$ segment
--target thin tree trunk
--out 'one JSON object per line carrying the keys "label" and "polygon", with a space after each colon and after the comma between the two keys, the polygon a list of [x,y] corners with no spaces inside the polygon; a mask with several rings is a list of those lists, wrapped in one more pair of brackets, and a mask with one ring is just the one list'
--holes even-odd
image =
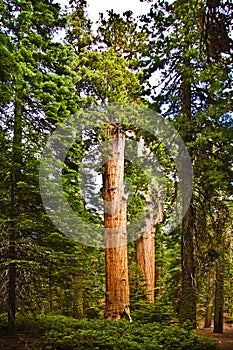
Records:
{"label": "thin tree trunk", "polygon": [[83,317],[84,312],[83,299],[82,281],[80,276],[75,276],[75,300],[74,304],[73,317],[78,319],[82,319]]}
{"label": "thin tree trunk", "polygon": [[196,328],[196,291],[195,274],[194,255],[193,232],[194,225],[193,218],[192,209],[191,204],[183,219],[182,229],[183,233],[182,238],[182,290],[180,308],[180,320],[182,323],[187,321],[191,321],[194,329]]}
{"label": "thin tree trunk", "polygon": [[[162,187],[163,186],[159,185],[158,190],[157,213],[157,216],[155,224],[156,233],[159,228],[159,223],[160,225],[163,221],[164,215],[163,210],[163,206],[162,191],[163,193]],[[155,254],[155,298],[159,295],[160,291],[160,281],[162,273],[161,266],[159,266],[158,261],[158,259],[156,259],[156,255],[161,254],[161,251],[159,252],[160,249],[156,249],[157,247],[155,246],[156,253]]]}
{"label": "thin tree trunk", "polygon": [[205,321],[204,328],[210,328],[212,324],[213,309],[214,295],[214,279],[212,271],[210,271],[209,276],[207,296],[207,303],[206,308]]}
{"label": "thin tree trunk", "polygon": [[112,151],[110,156],[105,156],[105,161],[103,175],[103,188],[104,210],[105,239],[106,249],[105,259],[106,263],[106,308],[105,317],[111,320],[116,320],[121,318],[125,309],[129,306],[129,291],[128,268],[127,242],[126,223],[126,202],[123,197],[124,193],[123,179],[124,173],[124,158],[125,134],[119,127],[111,126],[105,130],[106,135],[110,140],[106,142],[107,148]]}
{"label": "thin tree trunk", "polygon": [[13,141],[12,146],[12,157],[11,180],[11,204],[10,213],[11,225],[9,237],[9,258],[11,261],[9,265],[8,272],[8,332],[13,335],[16,331],[15,321],[16,307],[16,289],[17,267],[15,261],[13,261],[17,259],[17,242],[19,238],[18,223],[17,223],[20,212],[20,208],[19,197],[18,191],[17,184],[20,179],[22,160],[22,103],[19,97],[16,91],[15,103],[14,118]]}
{"label": "thin tree trunk", "polygon": [[49,276],[48,289],[48,296],[49,312],[52,313],[53,311],[53,303],[52,288],[52,281],[50,277]]}
{"label": "thin tree trunk", "polygon": [[[192,207],[194,203],[191,202],[182,220],[182,244],[181,249],[182,271],[182,290],[180,306],[180,322],[191,321],[194,329],[196,328],[196,293],[195,272],[194,249],[194,217]],[[186,73],[183,74],[182,91],[182,105],[181,109],[183,126],[183,140],[188,143],[193,141],[194,133],[192,119],[192,99],[191,84]],[[184,66],[186,70],[190,69],[190,58],[184,58]],[[187,205],[185,198],[183,205]],[[190,155],[192,158],[192,150],[190,150]],[[188,190],[183,187],[183,191]]]}
{"label": "thin tree trunk", "polygon": [[[14,263],[10,263],[9,265],[8,272],[9,276],[8,287],[8,330],[9,334],[14,335],[16,331],[15,319],[16,309],[16,264]],[[10,243],[11,247],[10,248],[9,257],[11,260],[15,256],[13,243],[11,243]],[[13,241],[13,238],[11,234],[11,239],[10,237],[11,242]]]}
{"label": "thin tree trunk", "polygon": [[217,261],[216,264],[216,279],[215,296],[215,300],[214,319],[214,333],[223,333],[223,322],[224,302],[224,259],[220,257]]}

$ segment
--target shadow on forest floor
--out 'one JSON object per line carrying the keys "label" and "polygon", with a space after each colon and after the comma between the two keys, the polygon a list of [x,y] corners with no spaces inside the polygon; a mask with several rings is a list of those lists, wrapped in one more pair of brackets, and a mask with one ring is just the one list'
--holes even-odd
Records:
{"label": "shadow on forest floor", "polygon": [[40,338],[38,338],[30,334],[19,334],[14,337],[8,336],[0,336],[0,349],[3,350],[25,350],[38,349],[42,348],[43,344],[44,344],[44,340]]}
{"label": "shadow on forest floor", "polygon": [[[0,335],[0,350],[21,350],[42,349],[45,345],[45,339],[35,335],[31,334],[24,333],[20,333],[13,337]],[[224,324],[224,334],[213,334],[213,327],[209,328],[203,328],[201,327],[194,332],[200,335],[206,336],[213,339],[218,342],[222,350],[233,350],[233,325]]]}
{"label": "shadow on forest floor", "polygon": [[223,334],[217,334],[213,333],[213,327],[209,328],[201,328],[197,329],[196,333],[200,335],[207,336],[217,341],[219,344],[222,350],[233,350],[233,325],[230,325],[224,324],[224,330]]}

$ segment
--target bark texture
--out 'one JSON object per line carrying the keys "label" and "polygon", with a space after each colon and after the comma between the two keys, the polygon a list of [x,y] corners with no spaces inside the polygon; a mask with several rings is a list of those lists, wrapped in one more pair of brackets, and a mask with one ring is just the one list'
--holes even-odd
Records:
{"label": "bark texture", "polygon": [[205,321],[204,328],[210,328],[212,324],[213,307],[214,297],[214,278],[213,273],[211,270],[209,274],[208,288],[207,303],[206,308]]}
{"label": "bark texture", "polygon": [[[152,197],[152,193],[154,192],[154,188],[153,184],[149,184],[149,192],[147,193],[142,192],[142,194],[145,198],[147,203],[146,210],[145,224],[142,228],[142,234],[138,237],[137,241],[136,250],[136,262],[142,274],[144,281],[146,290],[147,298],[148,303],[154,303],[155,297],[156,272],[155,249],[155,238],[156,224],[160,223],[163,219],[162,192],[162,188],[159,186],[157,193],[157,218],[154,211],[156,211],[155,204]],[[140,138],[138,145],[138,155],[146,155],[150,153],[149,149],[145,146],[143,138]]]}
{"label": "bark texture", "polygon": [[[156,273],[155,248],[155,238],[156,224],[162,222],[163,218],[163,212],[161,196],[161,188],[158,189],[157,213],[157,217],[155,219],[155,208],[154,204],[150,195],[146,195],[147,207],[146,209],[147,213],[145,220],[145,224],[142,230],[142,235],[137,239],[136,258],[137,265],[140,269],[142,273],[144,279],[145,285],[147,292],[147,301],[150,303],[154,303],[155,297]],[[149,191],[153,191],[152,185]]]}
{"label": "bark texture", "polygon": [[83,302],[84,304],[83,295],[82,284],[82,280],[80,276],[75,276],[74,281],[75,279],[75,290],[74,288],[75,296],[75,301],[73,309],[73,317],[77,319],[82,319],[84,314],[84,307]]}
{"label": "bark texture", "polygon": [[17,272],[17,267],[15,262],[14,262],[17,258],[17,243],[19,239],[20,235],[18,225],[18,218],[20,214],[20,196],[18,192],[18,188],[17,184],[20,180],[21,176],[22,158],[22,117],[23,109],[19,91],[17,91],[15,98],[14,121],[13,132],[12,155],[11,180],[11,206],[10,211],[11,227],[9,235],[9,256],[10,262],[8,270],[8,331],[11,335],[15,334],[16,330],[15,322],[16,306],[16,294]]}
{"label": "bark texture", "polygon": [[217,261],[216,264],[216,277],[215,296],[215,300],[214,319],[214,333],[223,333],[223,322],[224,302],[224,259],[220,257]]}
{"label": "bark texture", "polygon": [[[180,305],[180,321],[183,322],[189,321],[192,323],[194,330],[196,327],[196,293],[195,270],[194,247],[194,236],[195,219],[193,211],[193,203],[188,204],[187,200],[189,192],[188,184],[186,189],[183,185],[183,211],[188,205],[188,208],[182,220],[182,244],[181,249],[182,271],[182,291]],[[195,137],[195,133],[192,118],[192,92],[190,80],[185,71],[190,71],[190,58],[184,58],[184,64],[185,70],[182,77],[182,84],[181,88],[182,98],[181,105],[182,121],[183,125],[182,130],[184,142],[188,143],[193,141]],[[193,156],[193,151],[190,147],[189,152],[192,159]]]}
{"label": "bark texture", "polygon": [[104,159],[105,162],[103,172],[103,188],[104,210],[105,239],[106,249],[105,259],[106,261],[106,308],[105,317],[111,320],[116,320],[121,318],[126,307],[129,307],[129,290],[128,267],[127,244],[126,221],[126,202],[124,199],[124,158],[125,136],[123,130],[116,126],[111,126],[104,131],[109,139],[106,143],[106,147]]}
{"label": "bark texture", "polygon": [[194,252],[193,234],[194,226],[192,210],[191,204],[183,219],[182,228],[183,233],[182,238],[182,254],[181,252],[182,260],[182,291],[180,309],[180,320],[182,323],[188,321],[192,323],[194,330],[196,327],[196,288],[195,275]]}
{"label": "bark texture", "polygon": [[[153,226],[153,220],[149,227],[145,227],[145,233],[137,239],[136,258],[137,263],[142,273],[144,279],[145,285],[147,292],[147,301],[150,303],[154,303],[154,299],[155,277],[155,233],[154,235],[155,230]],[[151,220],[148,218],[146,221],[150,222]]]}

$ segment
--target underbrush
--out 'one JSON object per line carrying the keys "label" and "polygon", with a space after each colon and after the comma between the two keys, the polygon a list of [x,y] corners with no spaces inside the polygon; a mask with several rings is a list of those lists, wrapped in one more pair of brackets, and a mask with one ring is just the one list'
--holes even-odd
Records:
{"label": "underbrush", "polygon": [[[218,344],[209,339],[203,338],[193,333],[190,327],[182,327],[179,325],[170,326],[164,323],[142,323],[139,321],[128,322],[123,320],[117,321],[112,321],[93,319],[95,320],[78,320],[68,317],[56,315],[45,315],[41,314],[36,316],[30,315],[17,315],[17,329],[22,332],[27,332],[31,331],[35,332],[45,339],[45,343],[40,350],[77,350],[81,349],[90,350],[176,350],[219,350]],[[0,316],[1,326],[3,322]]]}
{"label": "underbrush", "polygon": [[141,303],[134,304],[134,306],[131,313],[133,320],[140,321],[140,323],[148,323],[161,322],[165,324],[169,325],[171,321],[174,317],[174,310],[170,307],[159,301],[158,302],[157,300],[155,304]]}

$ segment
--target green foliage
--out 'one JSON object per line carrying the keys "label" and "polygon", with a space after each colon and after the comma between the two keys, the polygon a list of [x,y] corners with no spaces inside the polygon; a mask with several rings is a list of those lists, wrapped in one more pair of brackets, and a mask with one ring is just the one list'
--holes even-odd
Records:
{"label": "green foliage", "polygon": [[[193,197],[195,232],[195,252],[197,260],[198,291],[202,300],[206,300],[207,290],[206,276],[220,257],[227,256],[229,276],[226,282],[227,307],[232,310],[232,257],[226,252],[232,242],[230,208],[227,203],[232,193],[232,55],[220,43],[228,43],[229,20],[232,16],[232,7],[211,9],[207,7],[203,12],[202,1],[188,1],[178,0],[169,5],[167,1],[154,2],[144,24],[136,23],[129,11],[122,17],[110,11],[107,18],[102,17],[95,42],[90,27],[90,22],[85,13],[86,1],[70,1],[72,13],[68,15],[62,13],[59,5],[49,0],[33,1],[1,0],[0,65],[0,112],[1,116],[0,133],[1,154],[0,187],[1,202],[0,219],[1,236],[0,275],[1,313],[8,309],[7,286],[9,265],[14,263],[17,271],[17,284],[16,293],[19,310],[16,320],[18,331],[37,329],[52,340],[48,346],[58,349],[201,349],[217,349],[209,340],[203,340],[202,344],[186,329],[150,324],[154,322],[168,323],[172,315],[170,308],[158,302],[154,305],[136,304],[145,298],[142,275],[135,270],[131,290],[132,316],[135,321],[133,325],[121,322],[117,324],[103,321],[78,321],[60,316],[35,316],[26,312],[48,311],[72,316],[92,319],[99,315],[104,296],[104,251],[79,245],[57,232],[45,211],[40,198],[38,172],[40,154],[50,133],[59,123],[82,107],[103,102],[126,102],[141,103],[146,87],[154,104],[159,107],[163,115],[172,121],[187,142],[193,162],[195,183]],[[162,267],[160,298],[178,311],[180,298],[181,270],[180,251],[181,233],[174,232],[168,236],[156,237],[162,252],[156,250],[157,266]],[[101,226],[102,220],[97,211],[87,210],[81,193],[78,174],[85,151],[89,151],[101,134],[100,129],[93,138],[78,141],[68,152],[63,171],[63,188],[67,199],[73,210],[86,222]],[[145,143],[157,158],[166,179],[167,188],[164,221],[169,218],[176,193],[176,171],[174,163],[164,145],[145,132]],[[144,193],[148,190],[149,179],[145,170],[126,160],[125,165],[126,178],[134,191],[128,207],[128,219],[132,221],[142,213],[146,205]],[[187,119],[182,111],[183,83],[191,87],[191,120]],[[13,224],[17,239],[13,239],[17,256],[9,257],[9,235]],[[218,31],[214,52],[211,25],[225,25],[226,31]],[[55,37],[61,28],[67,28],[66,44],[57,42]],[[159,93],[152,78],[155,73],[160,73],[163,87]],[[0,315],[0,327],[6,326],[6,313]],[[142,130],[133,130],[138,137],[142,136]],[[17,201],[11,201],[15,194]]]}
{"label": "green foliage", "polygon": [[106,51],[101,52],[95,51],[87,53],[84,55],[77,56],[74,69],[82,76],[84,82],[80,82],[80,86],[83,92],[88,96],[90,101],[94,104],[98,101],[105,103],[115,103],[113,102],[129,103],[137,100],[141,93],[141,86],[139,82],[139,76],[128,69],[127,62],[121,57],[111,48]]}
{"label": "green foliage", "polygon": [[[39,335],[44,338],[43,347],[39,350],[75,350],[79,349],[92,350],[123,350],[127,349],[132,350],[138,349],[143,350],[151,349],[160,350],[219,350],[219,345],[212,340],[194,334],[191,329],[187,326],[183,328],[179,326],[169,326],[157,322],[144,324],[139,321],[131,323],[124,321],[120,321],[116,322],[104,320],[78,320],[68,317],[49,314],[47,315],[42,314],[38,315],[28,314],[17,314],[16,320],[17,330],[23,332]],[[7,320],[6,314],[0,314],[0,330],[6,326]]]}
{"label": "green foliage", "polygon": [[[150,96],[157,103],[164,118],[169,118],[182,136],[191,155],[194,173],[194,188],[192,202],[192,225],[194,229],[193,238],[191,229],[187,230],[187,236],[183,240],[185,252],[192,246],[185,246],[188,237],[192,239],[188,241],[194,244],[194,256],[193,265],[195,265],[196,276],[192,276],[197,282],[198,292],[207,294],[205,280],[206,270],[212,269],[219,257],[227,254],[226,235],[227,229],[231,224],[227,223],[229,214],[220,214],[226,204],[225,199],[232,195],[232,66],[232,52],[231,27],[232,7],[228,1],[217,2],[218,6],[212,7],[212,1],[208,1],[205,7],[202,1],[188,1],[178,0],[171,3],[162,0],[158,2],[153,0],[149,14],[143,17],[144,25],[149,34],[148,45],[148,50],[143,52],[141,62],[144,67],[145,76],[152,77],[157,72],[161,84],[150,84],[146,82]],[[163,296],[179,308],[179,303],[188,288],[184,284],[186,271],[188,277],[192,270],[191,263],[186,270],[184,262],[188,260],[186,255],[181,265],[177,258],[180,247],[180,237],[174,235],[174,243],[164,249],[163,280],[165,288]],[[187,303],[184,309],[188,310],[192,303],[194,308],[195,294],[188,292],[185,297]],[[180,288],[182,264],[183,266],[183,294]],[[191,258],[192,252],[190,248],[188,258]],[[224,216],[225,224],[221,221]],[[170,213],[166,210],[165,216]]]}
{"label": "green foliage", "polygon": [[36,318],[35,314],[31,313],[25,313],[23,314],[19,312],[17,313],[16,314],[16,323],[17,331],[20,332],[27,332],[32,334],[36,334],[39,332],[40,326],[40,321]]}
{"label": "green foliage", "polygon": [[[16,323],[17,331],[20,332],[26,332],[32,334],[38,334],[41,330],[41,324],[39,319],[32,313],[22,313],[18,312],[17,314],[16,312]],[[1,313],[0,316],[0,332],[3,331],[3,332],[6,330],[7,326],[7,313]]]}
{"label": "green foliage", "polygon": [[171,320],[173,318],[174,312],[170,306],[162,303],[163,302],[158,301],[157,300],[155,304],[150,304],[142,303],[134,304],[131,314],[133,320],[140,321],[140,323],[149,323],[158,322],[168,324]]}
{"label": "green foliage", "polygon": [[7,325],[7,313],[0,313],[0,330],[5,329]]}
{"label": "green foliage", "polygon": [[49,348],[53,349],[68,350],[82,349],[91,350],[101,350],[105,349],[112,350],[123,350],[127,349],[132,350],[138,349],[141,350],[152,349],[159,350],[219,350],[218,345],[212,340],[201,338],[197,335],[193,334],[190,329],[181,328],[180,326],[167,326],[156,323],[151,323],[143,324],[140,322],[129,323],[125,321],[112,322],[105,320],[93,320],[89,321],[85,319],[80,321],[62,316],[48,315],[38,315],[37,318],[39,330],[46,340],[46,344],[44,346],[44,350]]}

